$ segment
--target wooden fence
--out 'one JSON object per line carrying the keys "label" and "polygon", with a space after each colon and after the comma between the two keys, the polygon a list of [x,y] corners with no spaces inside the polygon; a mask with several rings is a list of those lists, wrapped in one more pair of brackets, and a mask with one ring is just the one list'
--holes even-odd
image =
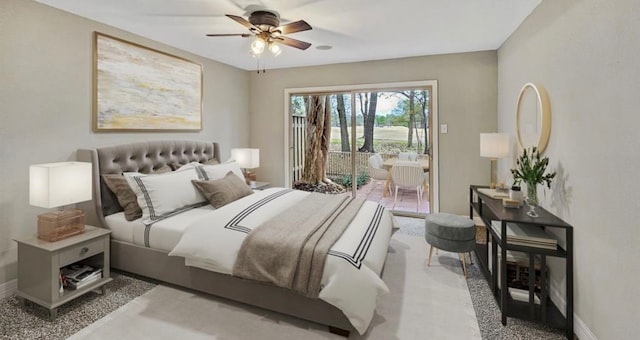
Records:
{"label": "wooden fence", "polygon": [[292,116],[292,143],[291,147],[293,151],[292,159],[292,163],[293,181],[299,180],[302,176],[304,168],[304,156],[306,147],[305,140],[306,120],[306,116]]}

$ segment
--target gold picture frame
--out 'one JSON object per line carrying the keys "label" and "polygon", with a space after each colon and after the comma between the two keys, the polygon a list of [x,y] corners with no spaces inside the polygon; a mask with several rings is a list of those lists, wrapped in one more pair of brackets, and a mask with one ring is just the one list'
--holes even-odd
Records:
{"label": "gold picture frame", "polygon": [[198,131],[202,131],[202,88],[203,78],[202,65],[183,58],[94,31],[93,92],[93,130],[97,132],[111,132]]}

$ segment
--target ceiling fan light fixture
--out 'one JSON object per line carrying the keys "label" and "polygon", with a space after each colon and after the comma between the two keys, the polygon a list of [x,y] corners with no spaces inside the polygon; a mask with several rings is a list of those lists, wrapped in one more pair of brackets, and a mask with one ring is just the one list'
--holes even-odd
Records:
{"label": "ceiling fan light fixture", "polygon": [[269,45],[269,49],[273,56],[275,57],[279,56],[282,52],[282,48],[277,43],[273,42],[272,41]]}
{"label": "ceiling fan light fixture", "polygon": [[252,54],[258,56],[262,54],[264,50],[266,44],[264,40],[260,37],[256,37],[256,39],[252,42],[251,47]]}

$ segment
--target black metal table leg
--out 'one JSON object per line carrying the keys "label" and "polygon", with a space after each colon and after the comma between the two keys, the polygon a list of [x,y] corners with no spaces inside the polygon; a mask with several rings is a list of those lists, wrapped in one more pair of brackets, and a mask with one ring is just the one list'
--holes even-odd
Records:
{"label": "black metal table leg", "polygon": [[534,301],[535,289],[535,257],[533,253],[529,253],[529,274],[528,278],[529,298],[529,310],[530,318],[533,322],[535,319],[535,305]]}
{"label": "black metal table leg", "polygon": [[546,255],[542,254],[541,256],[540,273],[541,300],[541,317],[543,322],[547,322],[547,301],[548,289],[549,289],[547,280],[546,261]]}
{"label": "black metal table leg", "polygon": [[507,294],[508,290],[507,283],[507,259],[506,238],[507,234],[506,230],[507,222],[503,220],[501,223],[501,252],[500,271],[499,271],[501,279],[500,292],[500,301],[502,318],[501,322],[505,327],[507,323]]}
{"label": "black metal table leg", "polygon": [[567,251],[566,258],[566,326],[566,335],[568,339],[573,339],[574,316],[573,313],[574,294],[573,289],[573,229],[569,227],[566,231],[566,247]]}

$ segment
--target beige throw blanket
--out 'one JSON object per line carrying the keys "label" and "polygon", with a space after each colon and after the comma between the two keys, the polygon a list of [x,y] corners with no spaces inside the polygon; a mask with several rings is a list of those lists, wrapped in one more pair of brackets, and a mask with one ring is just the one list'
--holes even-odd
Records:
{"label": "beige throw blanket", "polygon": [[317,298],[320,291],[320,285],[327,253],[351,222],[364,202],[362,198],[354,198],[343,195],[331,195],[312,193],[292,208],[267,221],[255,229],[244,239],[233,269],[233,275],[243,278],[272,283],[277,286],[292,289],[308,297]]}

